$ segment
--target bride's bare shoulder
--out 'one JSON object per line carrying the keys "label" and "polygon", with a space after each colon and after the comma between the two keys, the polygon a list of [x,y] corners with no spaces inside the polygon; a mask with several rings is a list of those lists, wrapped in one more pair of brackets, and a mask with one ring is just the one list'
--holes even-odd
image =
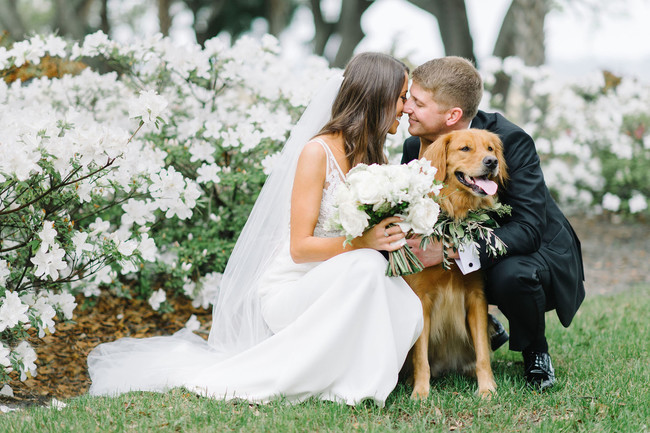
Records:
{"label": "bride's bare shoulder", "polygon": [[314,159],[319,160],[324,160],[326,157],[326,153],[323,147],[323,145],[314,139],[313,139],[306,143],[301,153],[300,158],[305,159],[306,158],[312,160]]}

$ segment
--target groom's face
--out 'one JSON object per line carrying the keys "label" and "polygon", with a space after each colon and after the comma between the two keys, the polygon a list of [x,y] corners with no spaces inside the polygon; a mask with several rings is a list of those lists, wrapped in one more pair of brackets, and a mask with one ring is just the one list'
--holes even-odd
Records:
{"label": "groom's face", "polygon": [[448,124],[450,116],[450,110],[446,110],[440,106],[434,100],[430,92],[421,87],[418,83],[413,82],[410,89],[410,96],[404,106],[403,112],[409,116],[409,126],[408,130],[411,135],[421,137],[433,141],[439,136],[451,130]]}

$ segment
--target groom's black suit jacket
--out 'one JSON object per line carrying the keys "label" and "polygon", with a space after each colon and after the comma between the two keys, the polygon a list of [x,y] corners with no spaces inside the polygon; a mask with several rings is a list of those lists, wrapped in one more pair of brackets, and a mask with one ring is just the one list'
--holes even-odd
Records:
{"label": "groom's black suit jacket", "polygon": [[[487,113],[480,111],[472,121],[471,128],[484,129],[499,135],[503,143],[505,158],[510,178],[505,188],[499,188],[498,197],[501,202],[512,206],[512,214],[497,220],[501,226],[494,231],[507,245],[507,254],[496,258],[488,257],[482,247],[480,253],[481,267],[487,270],[499,263],[505,256],[524,255],[539,253],[547,264],[550,272],[551,291],[554,297],[553,305],[562,324],[568,326],[585,296],[583,281],[584,275],[580,243],[573,229],[551,196],[545,183],[534,141],[528,134],[498,113]],[[402,163],[406,163],[418,157],[420,144],[418,137],[409,137],[404,144]]]}

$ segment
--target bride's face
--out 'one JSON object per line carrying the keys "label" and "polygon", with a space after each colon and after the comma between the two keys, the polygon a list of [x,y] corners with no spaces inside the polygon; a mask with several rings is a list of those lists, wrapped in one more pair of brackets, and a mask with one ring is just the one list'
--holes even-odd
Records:
{"label": "bride's face", "polygon": [[388,132],[391,134],[395,134],[399,125],[399,119],[402,117],[404,104],[407,99],[406,95],[408,90],[408,73],[405,72],[404,84],[401,92],[396,104],[396,118],[390,128]]}

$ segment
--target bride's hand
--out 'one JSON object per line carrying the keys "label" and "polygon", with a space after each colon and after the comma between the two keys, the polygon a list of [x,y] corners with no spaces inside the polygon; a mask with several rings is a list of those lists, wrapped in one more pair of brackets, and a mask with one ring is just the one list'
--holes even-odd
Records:
{"label": "bride's hand", "polygon": [[402,221],[401,217],[388,217],[366,231],[361,237],[357,238],[355,243],[358,248],[371,248],[376,250],[395,251],[402,247],[405,243],[403,240],[405,236],[400,227],[396,225],[389,227],[388,226]]}

